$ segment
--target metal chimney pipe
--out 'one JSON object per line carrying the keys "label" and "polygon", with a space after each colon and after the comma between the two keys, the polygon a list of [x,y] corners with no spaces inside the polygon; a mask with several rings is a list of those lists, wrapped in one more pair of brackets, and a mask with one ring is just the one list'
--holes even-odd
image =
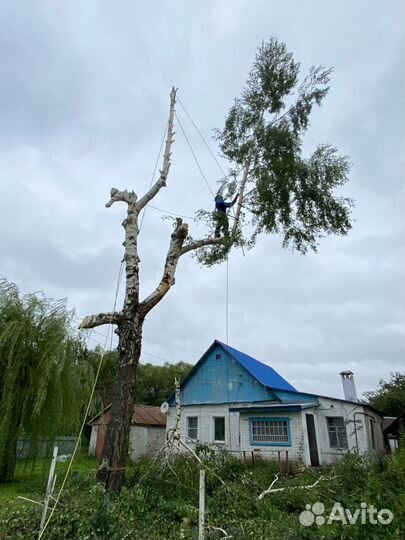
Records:
{"label": "metal chimney pipe", "polygon": [[340,372],[340,374],[342,381],[344,396],[345,400],[357,402],[358,400],[354,379],[354,375],[352,371],[349,370]]}

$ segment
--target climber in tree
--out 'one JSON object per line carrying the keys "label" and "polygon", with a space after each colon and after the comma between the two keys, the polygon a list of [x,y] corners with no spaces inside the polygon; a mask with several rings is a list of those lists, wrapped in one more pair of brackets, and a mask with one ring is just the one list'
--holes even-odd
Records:
{"label": "climber in tree", "polygon": [[216,239],[220,237],[221,230],[223,231],[223,235],[227,237],[229,234],[229,224],[227,215],[226,210],[231,207],[236,203],[238,197],[238,193],[235,197],[231,202],[226,202],[223,197],[219,191],[215,198],[215,208],[214,217],[216,221],[216,226],[214,235]]}

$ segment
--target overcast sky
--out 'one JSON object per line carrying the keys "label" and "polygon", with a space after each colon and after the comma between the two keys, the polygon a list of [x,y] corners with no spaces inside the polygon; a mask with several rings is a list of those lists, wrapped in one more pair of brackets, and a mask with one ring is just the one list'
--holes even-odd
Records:
{"label": "overcast sky", "polygon": [[[356,200],[354,228],[347,237],[331,237],[321,242],[319,253],[304,256],[282,250],[279,237],[263,237],[250,253],[233,252],[229,262],[229,344],[273,366],[276,370],[300,390],[341,397],[340,370],[352,369],[359,393],[375,388],[379,379],[404,368],[404,235],[405,4],[401,1],[291,1],[253,0],[123,1],[3,2],[0,12],[0,184],[1,255],[0,273],[26,292],[42,290],[50,298],[68,297],[68,306],[79,316],[111,309],[122,252],[124,205],[105,208],[111,186],[143,192],[149,185],[168,115],[168,95],[172,85],[216,153],[211,129],[223,126],[224,115],[242,88],[258,45],[272,35],[285,42],[304,71],[311,65],[335,66],[331,89],[323,106],[314,112],[305,147],[309,152],[320,142],[331,142],[351,158],[353,168],[344,192]],[[173,361],[196,362],[215,338],[226,340],[225,295],[226,265],[207,270],[186,256],[180,261],[175,286],[149,316],[144,328],[144,362],[162,363],[151,354]],[[168,186],[153,202],[156,207],[191,216],[197,208],[212,209],[213,203],[178,126]],[[155,210],[147,209],[141,235],[142,293],[146,294],[158,284],[172,226]],[[178,113],[213,189],[221,173],[179,106]],[[91,337],[104,343],[105,326]]]}

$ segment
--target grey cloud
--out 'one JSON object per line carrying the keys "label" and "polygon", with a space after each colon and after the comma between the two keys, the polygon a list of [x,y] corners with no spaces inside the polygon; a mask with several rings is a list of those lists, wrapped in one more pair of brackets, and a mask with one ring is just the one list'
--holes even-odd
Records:
{"label": "grey cloud", "polygon": [[[82,315],[112,308],[117,273],[122,255],[124,205],[104,209],[111,186],[129,188],[141,193],[148,187],[167,116],[168,93],[172,84],[180,87],[179,95],[213,149],[212,128],[221,126],[234,97],[239,95],[259,42],[273,34],[286,42],[305,72],[311,63],[335,66],[330,94],[321,109],[316,109],[304,148],[309,152],[320,141],[330,141],[351,157],[354,167],[344,193],[356,199],[355,226],[347,237],[322,239],[319,254],[304,257],[281,250],[279,238],[263,238],[244,258],[239,250],[230,257],[229,343],[270,364],[300,389],[341,396],[338,372],[346,366],[355,371],[359,393],[376,385],[378,379],[401,367],[404,350],[403,202],[404,144],[404,5],[399,1],[391,2],[389,9],[374,1],[328,3],[317,0],[268,4],[266,0],[206,0],[203,10],[186,0],[163,3],[158,8],[146,0],[124,5],[89,2],[79,5],[35,2],[23,7],[10,1],[0,15],[0,51],[4,62],[0,80],[0,169],[1,271],[25,291],[43,289],[48,296],[69,296],[69,305]],[[144,329],[144,350],[171,360],[196,361],[215,337],[226,341],[225,297],[226,265],[211,269],[201,268],[189,256],[180,261],[175,287],[149,316]],[[213,199],[195,164],[178,124],[168,187],[153,201],[154,206],[189,216],[198,208],[212,209]],[[171,229],[156,210],[148,209],[141,235],[142,295],[153,289],[160,278]],[[179,105],[178,116],[186,130],[213,191],[221,174]],[[204,227],[189,223],[194,237],[204,234]]]}

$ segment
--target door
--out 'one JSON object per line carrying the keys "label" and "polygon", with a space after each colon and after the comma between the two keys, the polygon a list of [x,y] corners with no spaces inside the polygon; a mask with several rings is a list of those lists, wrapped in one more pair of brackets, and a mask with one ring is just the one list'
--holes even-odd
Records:
{"label": "door", "polygon": [[97,433],[95,454],[98,459],[101,460],[103,448],[104,447],[106,431],[106,426],[103,424],[99,424],[97,428],[98,429]]}
{"label": "door", "polygon": [[317,443],[316,436],[314,420],[314,414],[306,414],[306,419],[308,438],[310,454],[310,458],[311,466],[319,466],[319,460]]}

